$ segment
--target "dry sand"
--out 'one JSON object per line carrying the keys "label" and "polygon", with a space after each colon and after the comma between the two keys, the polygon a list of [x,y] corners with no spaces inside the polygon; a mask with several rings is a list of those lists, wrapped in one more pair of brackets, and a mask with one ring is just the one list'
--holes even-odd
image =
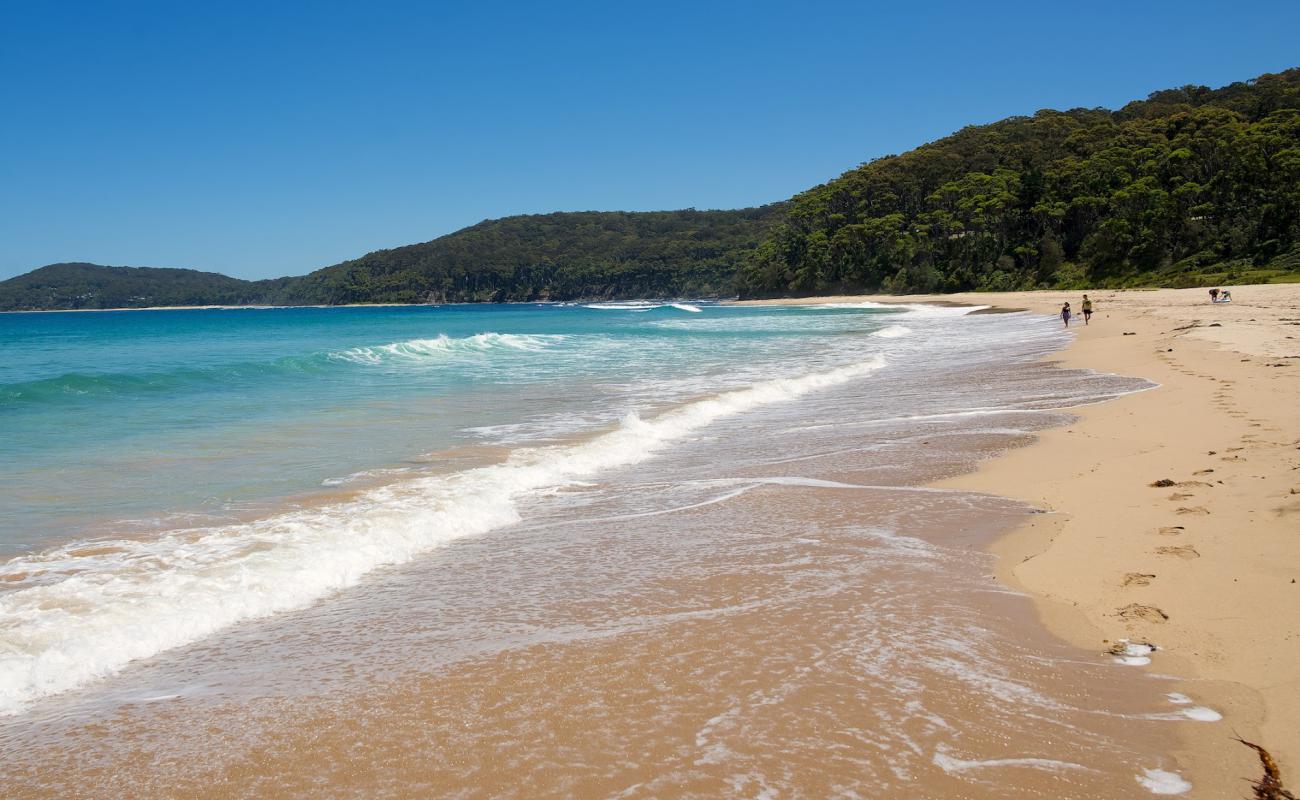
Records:
{"label": "dry sand", "polygon": [[[1177,754],[1194,781],[1196,797],[1245,796],[1260,771],[1254,752],[1230,740],[1234,732],[1273,751],[1291,787],[1300,781],[1300,285],[1234,286],[1232,304],[1211,304],[1205,289],[1089,292],[1097,309],[1090,325],[1071,322],[1078,338],[1058,357],[1061,365],[1145,377],[1159,384],[1156,389],[1079,410],[1076,424],[1042,433],[1036,444],[990,460],[976,473],[949,481],[949,485],[1017,497],[1054,511],[999,541],[1003,578],[1039,597],[1042,618],[1055,632],[1082,646],[1100,650],[1120,638],[1147,639],[1160,647],[1148,669],[1184,679],[1170,690],[1185,691],[1223,711],[1227,725],[1184,726],[1185,750]],[[1078,312],[1082,292],[1027,292],[930,296],[826,298],[774,302],[961,302],[1055,314],[1066,300]]]}

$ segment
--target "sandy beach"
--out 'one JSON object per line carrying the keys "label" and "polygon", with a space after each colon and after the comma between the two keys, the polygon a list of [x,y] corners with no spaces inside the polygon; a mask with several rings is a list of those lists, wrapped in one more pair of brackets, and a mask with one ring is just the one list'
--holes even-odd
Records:
{"label": "sandy beach", "polygon": [[[1200,796],[1243,796],[1260,771],[1254,752],[1230,739],[1234,733],[1269,748],[1292,785],[1300,772],[1300,487],[1300,285],[1234,286],[1232,304],[1211,304],[1205,289],[1091,292],[1096,311],[1089,326],[1076,316],[1073,343],[1055,358],[1064,366],[1143,377],[1160,384],[1155,389],[1079,410],[1076,424],[1043,432],[1034,444],[986,461],[977,472],[945,482],[949,486],[992,492],[1028,501],[1055,513],[1040,517],[997,542],[1002,578],[1038,597],[1041,616],[1053,631],[1084,648],[1105,649],[1122,637],[1158,645],[1148,670],[1176,677],[1224,713],[1226,725],[1183,726],[1183,761]],[[1081,291],[926,296],[842,297],[771,302],[959,302],[1056,314],[1067,300],[1078,313]]]}
{"label": "sandy beach", "polygon": [[[15,797],[281,797],[331,796],[791,796],[1036,797],[1247,796],[1260,764],[1234,734],[1269,747],[1288,775],[1296,768],[1296,581],[1297,436],[1293,389],[1300,287],[1236,287],[1234,304],[1210,306],[1202,291],[1095,293],[1096,317],[1064,336],[1051,318],[916,306],[901,314],[849,310],[464,308],[454,338],[414,339],[405,316],[354,312],[362,335],[398,343],[381,348],[306,339],[306,361],[275,351],[249,386],[352,405],[380,369],[376,403],[355,419],[318,415],[341,425],[322,440],[385,445],[377,429],[414,433],[401,385],[426,416],[423,376],[447,374],[446,348],[464,348],[467,379],[486,361],[505,369],[575,369],[566,381],[496,385],[490,404],[466,381],[461,425],[527,420],[525,408],[586,409],[606,396],[616,412],[631,398],[662,398],[641,423],[593,430],[588,420],[552,445],[530,452],[504,432],[405,462],[400,441],[363,483],[330,482],[283,514],[250,513],[206,527],[73,547],[66,617],[87,608],[140,609],[139,597],[160,597],[142,619],[90,618],[105,633],[71,639],[85,654],[116,656],[122,630],[150,632],[218,617],[233,599],[274,612],[220,620],[205,636],[153,641],[133,659],[0,718],[1,781]],[[705,362],[728,382],[701,398],[699,382],[625,385],[611,381],[630,363],[626,349],[612,350],[607,373],[585,373],[609,333],[599,314],[618,314],[634,332],[620,349],[660,341],[643,332],[682,331],[673,348],[630,353],[672,377]],[[1052,313],[1075,292],[875,299],[961,303]],[[3,579],[12,601],[49,603],[50,564],[17,558]],[[323,562],[366,566],[366,577],[283,605],[281,586],[297,591]],[[235,316],[244,342],[279,343],[285,321],[273,313]],[[540,314],[594,325],[591,338],[538,339]],[[90,567],[130,593],[86,601],[77,578]],[[277,458],[300,427],[270,421],[253,430]],[[156,429],[172,395],[129,397]],[[729,343],[747,350],[717,356],[717,328],[766,334]],[[1124,639],[1155,643],[1149,660],[1106,653]],[[257,558],[234,562],[235,589],[221,571],[231,550]],[[86,316],[41,324],[121,324]],[[241,481],[265,453],[243,454]],[[216,446],[227,455],[241,440],[224,435]],[[245,344],[230,380],[248,371]],[[187,321],[203,341],[205,314]]]}

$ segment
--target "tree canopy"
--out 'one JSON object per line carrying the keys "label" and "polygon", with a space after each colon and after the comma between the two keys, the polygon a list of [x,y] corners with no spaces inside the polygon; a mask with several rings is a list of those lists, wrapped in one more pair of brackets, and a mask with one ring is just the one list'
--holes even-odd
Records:
{"label": "tree canopy", "polygon": [[0,310],[142,307],[164,305],[332,305],[354,303],[480,302],[657,297],[733,297],[736,269],[782,212],[781,204],[729,211],[587,212],[518,216],[486,221],[428,242],[377,252],[301,276],[251,282],[194,270],[97,266],[92,264],[56,264],[0,283]]}
{"label": "tree canopy", "polygon": [[735,295],[734,278],[737,268],[782,211],[780,204],[736,211],[584,212],[521,216],[486,221],[426,243],[380,251],[312,273],[271,294],[282,302],[328,303],[387,302],[478,302],[686,296],[714,297]]}
{"label": "tree canopy", "polygon": [[1260,280],[1297,275],[1300,264],[1300,68],[1213,90],[1195,85],[1159,92],[1114,112],[1101,109],[1051,110],[968,128],[904,154],[875,160],[793,198],[788,214],[740,269],[737,285],[742,296],[872,291],[1010,290],[1057,286],[1195,285],[1208,280]]}

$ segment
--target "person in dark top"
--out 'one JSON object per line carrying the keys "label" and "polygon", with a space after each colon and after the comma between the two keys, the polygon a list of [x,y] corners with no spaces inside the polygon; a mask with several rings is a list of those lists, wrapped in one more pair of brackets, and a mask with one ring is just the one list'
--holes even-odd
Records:
{"label": "person in dark top", "polygon": [[1217,302],[1219,291],[1216,287],[1209,290],[1210,299],[1212,303]]}
{"label": "person in dark top", "polygon": [[1067,301],[1063,306],[1060,313],[1064,326],[1068,328],[1071,317],[1071,312],[1070,305]]}

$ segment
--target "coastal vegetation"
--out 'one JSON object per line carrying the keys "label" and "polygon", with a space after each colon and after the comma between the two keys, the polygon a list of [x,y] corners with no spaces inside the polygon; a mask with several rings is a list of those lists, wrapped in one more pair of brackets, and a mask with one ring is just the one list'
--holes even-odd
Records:
{"label": "coastal vegetation", "polygon": [[206,305],[489,302],[684,296],[696,297],[809,295],[869,291],[896,292],[1203,285],[1300,280],[1300,72],[1298,68],[1215,89],[1195,85],[1162,91],[1118,109],[1049,110],[966,129],[903,154],[876,159],[782,203],[734,211],[586,212],[517,216],[483,222],[425,243],[379,251],[298,277],[251,281],[189,270],[54,264],[0,283],[0,310]]}
{"label": "coastal vegetation", "polygon": [[735,211],[587,212],[521,216],[486,221],[426,243],[380,251],[315,272],[270,293],[281,302],[318,303],[354,303],[483,302],[688,296],[709,297],[733,295],[736,270],[783,211],[782,204]]}
{"label": "coastal vegetation", "polygon": [[784,205],[774,204],[759,208],[721,211],[587,212],[518,216],[486,221],[425,243],[379,251],[298,277],[247,281],[195,270],[110,267],[87,264],[54,264],[0,283],[0,310],[121,308],[169,305],[331,305],[355,303],[423,303],[567,300],[579,298],[712,297],[734,295],[734,277],[738,268],[782,214]]}
{"label": "coastal vegetation", "polygon": [[215,273],[184,269],[133,267],[110,267],[86,263],[61,263],[46,266],[0,283],[0,310],[125,308],[154,306],[235,305],[256,304],[263,294],[253,283]]}
{"label": "coastal vegetation", "polygon": [[1049,110],[966,129],[901,155],[877,159],[794,198],[785,218],[738,271],[738,291],[743,296],[806,295],[860,291],[929,292],[1106,286],[1185,286],[1300,278],[1300,68],[1213,90],[1198,85],[1162,91],[1115,111],[1101,109]]}

